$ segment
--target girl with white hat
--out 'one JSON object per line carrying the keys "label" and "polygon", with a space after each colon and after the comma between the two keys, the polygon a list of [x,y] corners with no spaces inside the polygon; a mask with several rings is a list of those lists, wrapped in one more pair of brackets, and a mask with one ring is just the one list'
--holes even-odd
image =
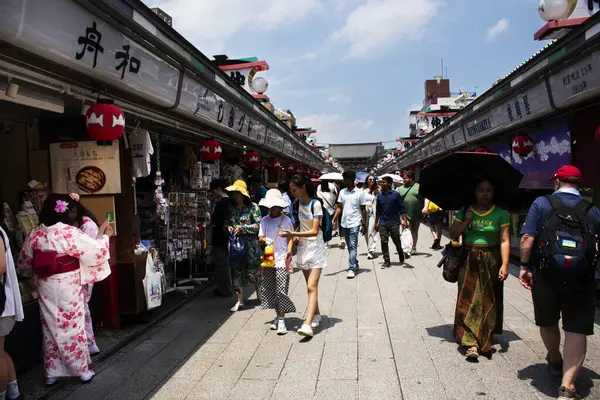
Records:
{"label": "girl with white hat", "polygon": [[[278,189],[269,189],[264,197],[258,205],[269,209],[269,214],[262,218],[259,233],[259,241],[265,244],[274,246],[275,267],[264,267],[262,271],[261,302],[262,309],[275,309],[277,315],[271,326],[271,330],[277,330],[277,335],[286,335],[287,331],[284,318],[286,313],[296,312],[296,307],[288,295],[290,275],[293,271],[291,266],[292,248],[292,239],[284,238],[279,234],[287,230],[293,230],[292,220],[281,211],[289,205]],[[264,262],[263,266],[268,264]]]}

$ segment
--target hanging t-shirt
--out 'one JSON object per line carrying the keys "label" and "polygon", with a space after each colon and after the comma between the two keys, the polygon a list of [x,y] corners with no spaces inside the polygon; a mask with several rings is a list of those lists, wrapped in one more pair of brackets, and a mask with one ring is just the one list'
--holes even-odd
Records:
{"label": "hanging t-shirt", "polygon": [[[307,204],[303,204],[300,202],[298,211],[298,215],[300,226],[300,232],[312,231],[313,227],[313,222],[315,218],[321,220],[323,216],[323,212],[321,204],[318,200],[313,200]],[[300,240],[317,240],[319,237],[322,242],[323,240],[323,234],[320,228],[316,237],[304,237]],[[314,212],[315,213],[311,212],[311,207]],[[311,203],[315,205],[311,206]]]}
{"label": "hanging t-shirt", "polygon": [[278,235],[277,236],[278,228],[280,233],[286,230],[294,231],[294,228],[290,218],[284,215],[278,218],[272,218],[269,214],[261,219],[259,234],[259,236],[263,236],[275,241],[275,258],[276,268],[285,268],[285,263],[288,247],[288,239],[282,237]]}
{"label": "hanging t-shirt", "polygon": [[[510,218],[506,210],[492,205],[492,208],[483,214],[478,214],[471,206],[472,218],[470,226],[467,226],[464,232],[464,242],[469,245],[479,245],[496,246],[500,244],[500,235],[501,227],[505,227],[510,225]],[[465,217],[465,211],[463,206],[458,212],[455,218],[456,221],[463,222]]]}
{"label": "hanging t-shirt", "polygon": [[147,130],[137,130],[129,135],[130,146],[132,151],[133,165],[133,177],[145,177],[149,175],[151,171],[150,160],[150,155],[154,153],[154,150],[150,138],[150,136]]}

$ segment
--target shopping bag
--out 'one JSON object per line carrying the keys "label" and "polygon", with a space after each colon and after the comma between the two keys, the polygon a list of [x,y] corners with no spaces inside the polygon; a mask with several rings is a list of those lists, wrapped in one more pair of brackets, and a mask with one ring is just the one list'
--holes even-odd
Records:
{"label": "shopping bag", "polygon": [[230,233],[229,237],[230,253],[230,258],[235,259],[244,258],[246,255],[246,247],[243,239],[241,236]]}
{"label": "shopping bag", "polygon": [[143,281],[147,305],[147,311],[161,306],[162,302],[162,272],[154,272],[154,263],[152,258],[149,253],[146,260],[146,275]]}
{"label": "shopping bag", "polygon": [[403,229],[402,233],[401,234],[401,240],[402,248],[404,252],[410,252],[413,246],[413,240],[412,235],[410,229]]}

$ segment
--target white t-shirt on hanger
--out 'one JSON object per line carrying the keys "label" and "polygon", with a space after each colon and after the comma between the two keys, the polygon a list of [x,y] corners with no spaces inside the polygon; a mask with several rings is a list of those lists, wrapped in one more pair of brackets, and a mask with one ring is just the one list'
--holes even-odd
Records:
{"label": "white t-shirt on hanger", "polygon": [[138,129],[130,134],[129,137],[130,147],[132,151],[133,165],[133,177],[137,178],[141,177],[145,177],[149,175],[151,171],[150,160],[150,155],[154,153],[154,150],[150,138],[150,136],[147,130],[142,130]]}

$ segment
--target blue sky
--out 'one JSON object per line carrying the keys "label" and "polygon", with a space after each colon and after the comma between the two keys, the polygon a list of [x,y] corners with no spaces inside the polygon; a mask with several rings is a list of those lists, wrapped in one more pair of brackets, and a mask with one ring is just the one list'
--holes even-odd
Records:
{"label": "blue sky", "polygon": [[270,83],[268,94],[276,108],[290,109],[295,115],[299,126],[310,126],[317,130],[318,143],[344,143],[378,141],[392,141],[401,136],[408,136],[408,111],[423,102],[425,80],[441,73],[441,58],[447,67],[452,91],[464,90],[482,92],[548,43],[533,41],[533,34],[544,24],[537,12],[537,0],[195,0],[144,0],[148,6],[160,6],[174,18],[173,26],[205,55],[226,54],[232,58],[256,56],[267,61],[272,69],[262,74]]}

